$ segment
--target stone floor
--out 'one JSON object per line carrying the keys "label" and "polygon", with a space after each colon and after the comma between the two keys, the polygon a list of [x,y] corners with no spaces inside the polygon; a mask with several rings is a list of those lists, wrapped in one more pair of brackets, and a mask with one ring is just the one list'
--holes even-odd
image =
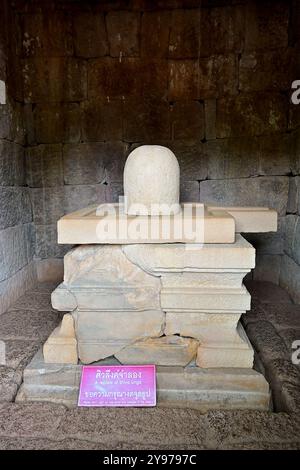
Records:
{"label": "stone floor", "polygon": [[[41,284],[18,300],[0,319],[0,338],[6,345],[6,365],[0,366],[0,449],[178,449],[300,449],[300,366],[291,364],[292,342],[300,338],[300,307],[293,304],[285,291],[270,283],[250,281],[247,286],[252,295],[252,310],[244,316],[244,325],[256,351],[256,368],[264,370],[273,390],[274,412],[244,411],[211,411],[203,415],[195,410],[167,409],[108,409],[86,408],[68,409],[63,406],[49,403],[13,403],[21,382],[23,369],[60,320],[61,314],[51,310],[50,293],[56,286]],[[3,346],[0,342],[0,360]]]}

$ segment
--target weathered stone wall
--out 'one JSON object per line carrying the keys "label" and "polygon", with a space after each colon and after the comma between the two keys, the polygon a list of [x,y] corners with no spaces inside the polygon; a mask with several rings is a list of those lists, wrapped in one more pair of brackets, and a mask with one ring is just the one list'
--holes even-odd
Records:
{"label": "weathered stone wall", "polygon": [[35,271],[33,260],[34,251],[33,240],[34,229],[32,221],[32,213],[29,193],[25,180],[25,160],[24,155],[25,133],[23,115],[22,97],[19,92],[22,88],[15,73],[18,68],[18,64],[14,53],[15,41],[13,17],[8,4],[5,0],[0,0],[0,76],[1,84],[0,107],[0,313],[5,311],[7,307],[33,283]]}
{"label": "weathered stone wall", "polygon": [[[30,190],[36,236],[35,256],[43,260],[61,258],[68,248],[56,244],[56,220],[65,213],[96,202],[115,201],[122,192],[122,172],[126,156],[134,147],[143,143],[159,143],[169,146],[180,160],[182,184],[181,199],[226,204],[249,205],[266,205],[277,209],[280,217],[279,234],[246,236],[257,248],[257,266],[253,277],[278,283],[282,264],[282,283],[288,278],[289,262],[297,263],[297,255],[289,253],[283,234],[290,221],[288,202],[289,184],[293,188],[296,184],[300,166],[297,157],[299,153],[299,112],[295,105],[290,104],[291,82],[300,77],[297,49],[299,45],[299,1],[205,0],[175,0],[37,1],[14,0],[14,5],[19,37],[17,52],[21,63],[24,109],[26,120],[26,154],[27,184]],[[50,267],[49,261],[44,261],[40,272],[45,273]],[[295,267],[300,284],[300,267]]]}

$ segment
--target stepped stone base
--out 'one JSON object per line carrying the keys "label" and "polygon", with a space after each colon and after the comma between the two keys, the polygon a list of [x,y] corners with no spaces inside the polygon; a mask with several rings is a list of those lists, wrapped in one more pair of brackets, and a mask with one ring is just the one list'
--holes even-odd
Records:
{"label": "stepped stone base", "polygon": [[[157,367],[157,390],[158,406],[188,408],[193,408],[205,412],[209,409],[253,409],[268,410],[270,405],[270,398],[269,387],[263,376],[254,370],[238,368],[202,369],[191,364],[186,367]],[[46,401],[63,404],[69,407],[76,406],[78,397],[82,365],[66,364],[50,364],[44,362],[41,349],[35,356],[24,372],[24,382],[16,398],[16,402],[27,401]],[[96,363],[103,365],[120,364],[116,359],[110,358]]]}

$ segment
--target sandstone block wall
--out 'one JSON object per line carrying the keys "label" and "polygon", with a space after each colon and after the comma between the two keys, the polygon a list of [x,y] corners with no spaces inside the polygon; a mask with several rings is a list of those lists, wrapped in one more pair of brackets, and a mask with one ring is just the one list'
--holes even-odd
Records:
{"label": "sandstone block wall", "polygon": [[280,218],[278,234],[245,236],[257,247],[257,267],[254,272],[254,278],[290,285],[293,292],[300,283],[300,269],[295,249],[291,251],[286,241],[291,212],[296,217],[298,209],[293,201],[300,169],[299,107],[290,102],[292,80],[300,78],[299,41],[300,19],[299,2],[295,0],[152,0],[61,1],[13,0],[16,76],[22,85],[16,88],[25,123],[26,183],[30,196],[35,236],[35,257],[43,261],[41,271],[44,275],[47,266],[52,268],[69,248],[56,244],[56,221],[63,214],[94,202],[115,201],[122,192],[122,171],[127,154],[138,145],[153,143],[169,146],[178,157],[181,168],[181,198],[185,201],[198,200],[220,204],[267,205],[278,210]]}
{"label": "sandstone block wall", "polygon": [[17,58],[14,54],[15,40],[13,29],[13,15],[8,3],[1,0],[0,5],[1,10],[0,21],[0,79],[2,83],[2,90],[0,104],[0,313],[6,310],[10,303],[17,299],[34,281],[35,273],[35,267],[33,262],[34,250],[34,230],[29,190],[26,185],[24,149],[25,143],[25,128],[23,118],[23,108],[20,92],[22,84],[17,82],[15,71],[18,66]]}

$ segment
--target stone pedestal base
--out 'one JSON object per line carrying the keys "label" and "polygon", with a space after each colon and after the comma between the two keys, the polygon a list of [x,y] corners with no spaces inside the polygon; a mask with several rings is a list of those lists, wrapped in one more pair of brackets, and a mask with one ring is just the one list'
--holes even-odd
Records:
{"label": "stone pedestal base", "polygon": [[[193,365],[185,367],[157,367],[157,400],[158,406],[187,408],[193,408],[205,412],[210,409],[253,409],[268,410],[270,401],[269,386],[262,375],[251,369],[227,368],[202,369]],[[24,382],[16,398],[16,402],[25,401],[48,401],[63,404],[69,407],[77,405],[82,364],[50,364],[44,362],[42,351],[39,351],[24,371]],[[96,363],[103,365],[120,364],[116,359],[109,359]]]}
{"label": "stone pedestal base", "polygon": [[64,258],[64,281],[52,294],[52,307],[66,313],[61,324],[49,337],[43,348],[43,358],[36,358],[25,371],[24,384],[18,399],[42,399],[76,405],[82,364],[88,364],[113,360],[118,364],[155,364],[157,368],[158,398],[159,404],[197,408],[203,410],[210,408],[267,408],[269,401],[268,386],[263,376],[252,370],[254,351],[239,321],[241,314],[250,308],[250,296],[242,282],[244,277],[255,265],[255,250],[241,235],[237,235],[234,244],[205,244],[201,245],[175,244],[83,245],[70,251]]}

